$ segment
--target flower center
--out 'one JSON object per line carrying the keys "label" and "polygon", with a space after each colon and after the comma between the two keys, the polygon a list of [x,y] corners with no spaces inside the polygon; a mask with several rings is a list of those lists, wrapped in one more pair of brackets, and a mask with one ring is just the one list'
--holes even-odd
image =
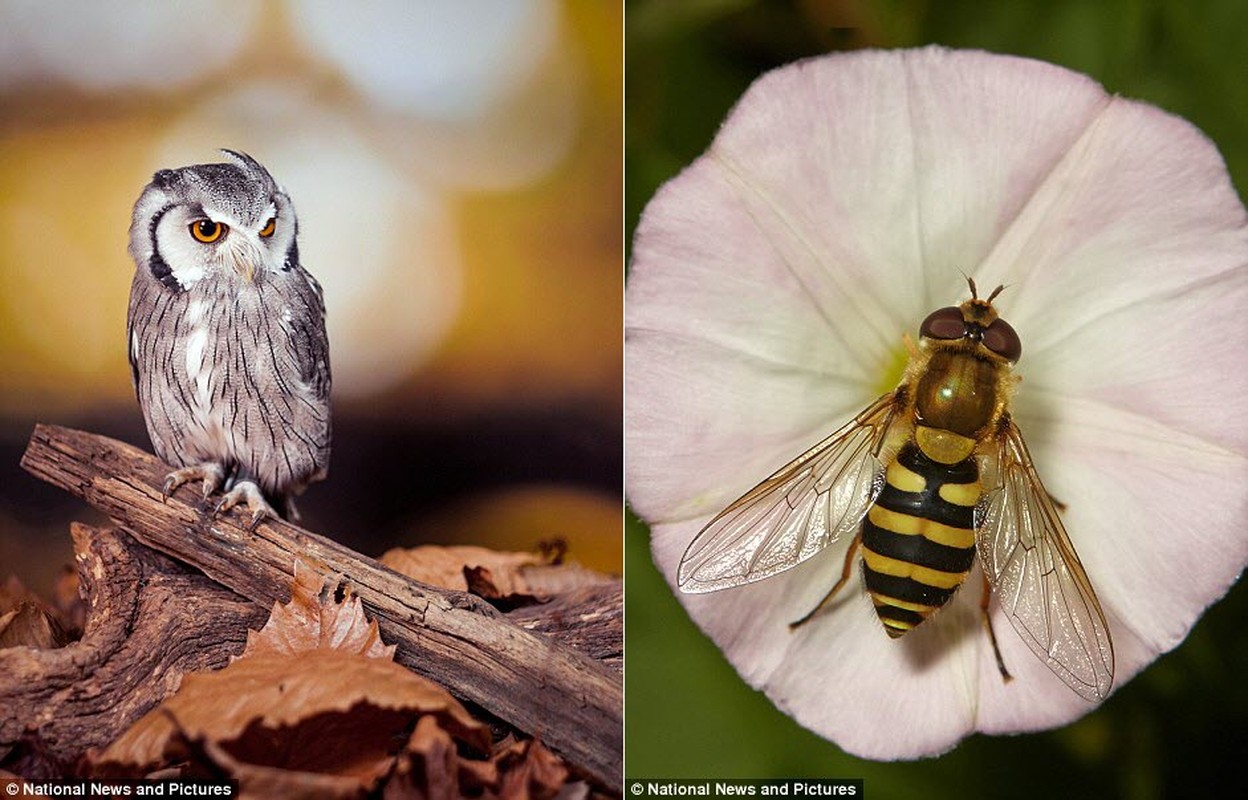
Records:
{"label": "flower center", "polygon": [[909,352],[900,341],[897,346],[891,350],[883,370],[879,374],[879,380],[874,386],[876,396],[880,396],[897,388],[900,383],[909,360]]}

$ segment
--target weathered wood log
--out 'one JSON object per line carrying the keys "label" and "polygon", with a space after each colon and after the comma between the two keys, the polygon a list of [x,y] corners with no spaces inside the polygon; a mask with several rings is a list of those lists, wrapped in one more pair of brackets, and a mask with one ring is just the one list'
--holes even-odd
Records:
{"label": "weathered wood log", "polygon": [[[512,623],[486,602],[469,594],[435,588],[410,580],[333,541],[284,522],[264,522],[252,533],[232,513],[217,518],[190,486],[165,499],[160,488],[169,469],[151,455],[124,443],[72,429],[41,425],[36,428],[21,465],[33,474],[74,494],[107,514],[139,542],[189,565],[266,612],[274,602],[287,600],[295,562],[301,560],[323,574],[341,575],[342,584],[360,597],[369,615],[378,620],[385,641],[398,645],[397,660],[521,731],[537,735],[575,769],[603,786],[619,792],[622,778],[622,681],[618,672],[557,640],[562,635],[571,641],[596,640],[594,636],[536,633]],[[576,619],[618,621],[618,614],[580,611]],[[618,603],[618,584],[603,595]],[[545,628],[525,618],[525,627]],[[597,642],[598,653],[612,649]]]}
{"label": "weathered wood log", "polygon": [[245,646],[247,629],[263,626],[267,611],[215,582],[138,543],[120,531],[97,529],[75,523],[71,528],[83,595],[90,606],[87,628],[81,640],[63,648],[44,650],[22,647],[0,649],[0,754],[31,732],[37,734],[42,751],[57,761],[72,762],[89,747],[103,747],[177,687],[184,672],[218,669]]}

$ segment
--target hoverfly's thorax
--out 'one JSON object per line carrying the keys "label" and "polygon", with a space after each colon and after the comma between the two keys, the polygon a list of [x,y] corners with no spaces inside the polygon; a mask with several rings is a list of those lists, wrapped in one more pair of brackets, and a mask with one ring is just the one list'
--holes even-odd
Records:
{"label": "hoverfly's thorax", "polygon": [[992,360],[979,357],[961,348],[939,347],[930,355],[926,369],[918,381],[915,392],[915,408],[919,423],[972,439],[980,439],[992,424],[998,405],[999,370],[1004,367]]}

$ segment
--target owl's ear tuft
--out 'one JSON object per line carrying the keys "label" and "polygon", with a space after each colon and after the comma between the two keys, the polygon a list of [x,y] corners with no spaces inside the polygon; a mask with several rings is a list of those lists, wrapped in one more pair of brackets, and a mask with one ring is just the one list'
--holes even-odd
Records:
{"label": "owl's ear tuft", "polygon": [[227,148],[221,148],[220,152],[227,156],[231,160],[243,167],[265,173],[267,174],[267,170],[255,159],[245,152],[232,150]]}
{"label": "owl's ear tuft", "polygon": [[275,185],[276,183],[268,171],[261,163],[245,152],[222,148],[220,151],[237,164],[261,179]]}

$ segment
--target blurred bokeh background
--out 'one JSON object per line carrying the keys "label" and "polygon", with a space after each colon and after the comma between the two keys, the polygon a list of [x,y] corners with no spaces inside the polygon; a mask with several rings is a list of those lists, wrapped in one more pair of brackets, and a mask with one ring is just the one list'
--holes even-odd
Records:
{"label": "blurred bokeh background", "polygon": [[150,448],[130,383],[124,338],[127,298],[134,267],[125,251],[132,204],[157,168],[223,160],[217,147],[249,151],[289,190],[299,215],[302,261],[325,287],[334,374],[334,444],[329,479],[310,488],[299,505],[306,525],[373,555],[395,545],[466,542],[521,550],[560,536],[570,543],[570,557],[601,570],[619,571],[621,479],[621,170],[622,14],[619,4],[549,0],[372,0],[362,3],[190,0],[179,2],[50,3],[3,0],[0,4],[0,579],[14,573],[30,587],[45,590],[70,556],[68,519],[94,519],[86,507],[21,472],[18,461],[35,421],[83,427]]}
{"label": "blurred bokeh background", "polygon": [[[973,737],[942,758],[913,763],[880,764],[855,759],[796,725],[742,682],[713,645],[697,632],[651,563],[645,526],[633,519],[626,528],[626,768],[628,776],[697,777],[839,776],[865,778],[866,793],[875,798],[1112,796],[1134,798],[1217,796],[1239,782],[1248,728],[1248,637],[1241,626],[1248,617],[1248,592],[1240,585],[1203,617],[1185,643],[1125,686],[1095,712],[1063,730],[1013,737]],[[704,151],[731,105],[760,72],[800,58],[829,51],[874,47],[907,47],[933,43],[1036,57],[1092,75],[1111,91],[1151,102],[1193,121],[1219,145],[1242,197],[1248,180],[1248,5],[1238,0],[1177,4],[1154,0],[1018,0],[1014,2],[851,0],[764,2],[717,0],[695,3],[629,0],[626,6],[625,215],[629,233],[656,187]],[[1175,497],[1175,504],[1201,503],[1198,497]]]}

